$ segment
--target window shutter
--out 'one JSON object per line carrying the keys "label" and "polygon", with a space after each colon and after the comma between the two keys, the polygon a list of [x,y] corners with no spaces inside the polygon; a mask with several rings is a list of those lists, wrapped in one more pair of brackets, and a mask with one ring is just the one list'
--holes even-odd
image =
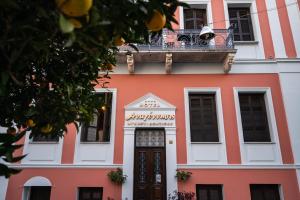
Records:
{"label": "window shutter", "polygon": [[197,185],[196,186],[196,192],[197,200],[221,200],[223,199],[222,190],[222,185],[205,185],[199,184]]}
{"label": "window shutter", "polygon": [[280,200],[280,197],[278,185],[274,184],[251,184],[250,186],[251,196],[251,200]]}
{"label": "window shutter", "polygon": [[217,142],[219,141],[218,136],[218,130],[216,114],[215,98],[215,94],[191,94],[189,95],[190,105],[190,119],[191,141],[194,142]]}
{"label": "window shutter", "polygon": [[267,116],[264,98],[264,94],[262,93],[258,94],[248,93],[240,93],[239,96],[241,115],[243,129],[244,141],[247,142],[269,142],[271,141]]}

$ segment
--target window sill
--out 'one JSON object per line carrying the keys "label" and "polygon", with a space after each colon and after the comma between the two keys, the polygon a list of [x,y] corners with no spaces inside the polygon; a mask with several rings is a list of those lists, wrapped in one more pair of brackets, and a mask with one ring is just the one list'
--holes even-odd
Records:
{"label": "window sill", "polygon": [[110,142],[80,142],[80,144],[110,144]]}
{"label": "window sill", "polygon": [[274,142],[242,142],[245,144],[277,144]]}
{"label": "window sill", "polygon": [[190,142],[190,144],[222,144],[222,142]]}
{"label": "window sill", "polygon": [[260,42],[257,41],[234,41],[234,45],[256,45]]}
{"label": "window sill", "polygon": [[29,144],[59,144],[59,141],[56,142],[52,141],[30,141]]}

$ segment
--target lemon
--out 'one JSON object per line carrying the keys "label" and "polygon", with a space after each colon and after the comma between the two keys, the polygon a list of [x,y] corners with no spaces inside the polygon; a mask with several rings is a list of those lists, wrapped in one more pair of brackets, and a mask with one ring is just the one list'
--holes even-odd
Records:
{"label": "lemon", "polygon": [[56,3],[60,10],[65,14],[69,16],[77,17],[82,16],[88,14],[88,12],[92,6],[93,2],[93,0],[56,0]]}
{"label": "lemon", "polygon": [[72,18],[68,20],[73,24],[74,28],[79,28],[77,29],[82,28],[82,25],[80,21]]}
{"label": "lemon", "polygon": [[150,20],[146,22],[146,27],[151,31],[159,31],[165,26],[166,22],[166,17],[165,15],[160,13],[159,11],[155,10],[154,10],[153,14]]}
{"label": "lemon", "polygon": [[32,127],[36,126],[36,124],[32,119],[28,119],[26,122],[26,124],[28,127]]}
{"label": "lemon", "polygon": [[125,39],[120,36],[117,36],[114,41],[114,45],[117,46],[121,46],[125,43]]}
{"label": "lemon", "polygon": [[52,125],[48,124],[47,124],[41,128],[41,132],[44,133],[50,133],[51,132],[53,128]]}

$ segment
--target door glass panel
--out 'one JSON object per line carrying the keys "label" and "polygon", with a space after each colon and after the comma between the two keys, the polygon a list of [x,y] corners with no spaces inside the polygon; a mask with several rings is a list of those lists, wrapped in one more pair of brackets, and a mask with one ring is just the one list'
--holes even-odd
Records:
{"label": "door glass panel", "polygon": [[146,152],[139,152],[139,166],[138,170],[139,168],[139,173],[138,178],[139,176],[139,182],[141,183],[145,183],[146,181]]}
{"label": "door glass panel", "polygon": [[157,182],[157,184],[161,183],[161,175],[160,164],[161,156],[160,152],[154,152],[154,168],[153,166],[154,172],[154,178],[156,184]]}
{"label": "door glass panel", "polygon": [[136,146],[139,147],[163,147],[164,145],[164,131],[162,130],[137,130],[136,133]]}

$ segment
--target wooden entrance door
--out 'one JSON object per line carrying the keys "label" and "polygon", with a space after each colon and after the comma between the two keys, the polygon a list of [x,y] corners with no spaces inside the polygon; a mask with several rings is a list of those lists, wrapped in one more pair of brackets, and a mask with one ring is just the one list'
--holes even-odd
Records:
{"label": "wooden entrance door", "polygon": [[164,134],[164,130],[137,130],[136,133],[135,162],[134,160],[134,200],[166,200],[166,166]]}

